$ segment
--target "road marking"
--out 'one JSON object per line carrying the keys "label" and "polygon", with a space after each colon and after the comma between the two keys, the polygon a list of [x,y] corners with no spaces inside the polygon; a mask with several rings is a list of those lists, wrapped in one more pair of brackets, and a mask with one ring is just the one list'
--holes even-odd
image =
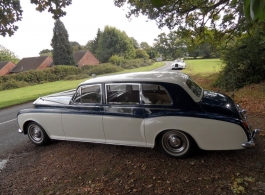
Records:
{"label": "road marking", "polygon": [[0,123],[0,125],[11,122],[15,120],[16,120],[16,118],[14,119]]}

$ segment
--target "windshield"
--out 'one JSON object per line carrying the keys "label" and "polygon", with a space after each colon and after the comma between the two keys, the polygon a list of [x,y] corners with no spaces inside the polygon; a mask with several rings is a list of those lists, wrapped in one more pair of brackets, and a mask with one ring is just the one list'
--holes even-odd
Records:
{"label": "windshield", "polygon": [[202,93],[202,88],[193,81],[194,80],[188,79],[186,82],[186,84],[197,97],[200,97]]}

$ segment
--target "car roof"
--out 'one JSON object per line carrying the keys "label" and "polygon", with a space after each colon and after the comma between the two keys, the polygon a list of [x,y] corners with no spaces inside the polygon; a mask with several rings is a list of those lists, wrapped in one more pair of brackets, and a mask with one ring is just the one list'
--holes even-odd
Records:
{"label": "car roof", "polygon": [[150,71],[148,72],[139,72],[120,74],[115,74],[106,76],[102,76],[94,78],[89,79],[84,82],[79,84],[79,86],[86,84],[107,83],[124,82],[128,83],[133,82],[131,83],[149,82],[153,82],[151,83],[157,82],[161,82],[177,84],[181,86],[194,100],[195,102],[199,102],[201,99],[203,94],[199,97],[197,97],[187,85],[186,81],[191,78],[187,75],[183,73],[179,72],[174,72],[166,71],[162,72],[154,71]]}
{"label": "car roof", "polygon": [[165,82],[177,84],[181,84],[185,82],[189,77],[188,75],[178,72],[157,72],[153,71],[151,72],[136,72],[132,73],[118,74],[98,77],[89,79],[82,83],[80,85],[92,83],[100,83],[119,82]]}

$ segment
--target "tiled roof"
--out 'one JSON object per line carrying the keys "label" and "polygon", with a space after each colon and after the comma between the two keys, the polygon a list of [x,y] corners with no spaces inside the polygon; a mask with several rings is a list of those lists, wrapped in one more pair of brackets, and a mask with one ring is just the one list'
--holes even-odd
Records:
{"label": "tiled roof", "polygon": [[86,53],[87,52],[89,51],[81,50],[80,51],[76,51],[74,54],[75,65],[76,64],[77,65],[82,58]]}
{"label": "tiled roof", "polygon": [[6,64],[10,61],[0,61],[0,71]]}
{"label": "tiled roof", "polygon": [[14,73],[24,71],[32,70],[36,70],[44,61],[48,56],[41,56],[37,57],[32,57],[24,58],[20,61],[18,63],[16,67],[10,71],[10,72]]}

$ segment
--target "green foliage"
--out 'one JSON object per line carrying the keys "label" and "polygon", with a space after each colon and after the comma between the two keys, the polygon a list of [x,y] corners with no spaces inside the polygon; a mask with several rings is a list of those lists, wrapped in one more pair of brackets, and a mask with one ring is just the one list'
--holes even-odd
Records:
{"label": "green foliage", "polygon": [[126,59],[133,59],[135,56],[135,51],[134,46],[131,39],[127,36],[125,32],[121,32],[121,31],[113,27],[106,26],[99,39],[98,48],[96,55],[101,62],[107,62],[112,55],[118,55],[123,57]]}
{"label": "green foliage", "polygon": [[108,62],[116,65],[120,65],[124,63],[125,61],[124,57],[121,57],[117,55],[114,55],[110,57],[108,61]]}
{"label": "green foliage", "polygon": [[141,49],[137,49],[136,52],[136,58],[141,58],[148,59],[149,57],[149,56],[146,52],[145,50]]}
{"label": "green foliage", "polygon": [[16,64],[17,63],[21,60],[11,51],[7,49],[1,45],[0,46],[0,61],[11,61]]}
{"label": "green foliage", "polygon": [[13,79],[11,79],[7,81],[1,85],[0,86],[0,92],[1,90],[5,90],[19,88],[23,87],[28,86],[28,83],[23,81],[17,81]]}
{"label": "green foliage", "polygon": [[62,9],[68,6],[72,3],[72,0],[44,0],[46,1],[40,0],[31,0],[31,3],[37,5],[36,10],[40,11],[41,12],[45,10],[47,10],[53,14],[53,18],[55,19],[59,19],[61,17],[66,15],[66,12]]}
{"label": "green foliage", "polygon": [[[20,5],[20,0],[1,0],[0,3],[0,35],[2,36],[6,36],[7,34],[11,37],[18,28],[19,27],[14,24],[17,22],[21,20],[23,11],[21,6]],[[37,5],[36,10],[40,11],[41,12],[45,10],[52,13],[54,19],[58,19],[62,16],[66,15],[66,12],[62,9],[71,4],[72,0],[44,0],[46,1],[40,0],[31,0],[31,3]]]}
{"label": "green foliage", "polygon": [[48,56],[52,57],[52,54],[53,50],[45,49],[44,49],[40,51],[39,54],[41,56]]}
{"label": "green foliage", "polygon": [[177,33],[173,32],[168,33],[170,34],[161,33],[155,41],[154,46],[157,51],[161,54],[162,54],[164,59],[174,59],[178,58],[185,57],[186,53],[186,44],[183,40],[179,38]]}
{"label": "green foliage", "polygon": [[259,0],[244,0],[244,9],[245,15],[249,17],[250,15],[253,20],[264,20],[265,18],[265,1]]}
{"label": "green foliage", "polygon": [[92,40],[88,41],[85,47],[87,49],[91,52],[96,55],[97,58],[98,49],[99,45],[99,40],[102,33],[99,28],[96,35],[96,37]]}
{"label": "green foliage", "polygon": [[124,69],[120,67],[112,64],[106,63],[102,64],[101,64],[97,66],[95,66],[89,69],[88,75],[96,74],[97,75],[111,73],[118,72],[123,70]]}
{"label": "green foliage", "polygon": [[43,70],[35,70],[8,75],[2,76],[0,78],[0,89],[7,89],[7,87],[2,87],[7,83],[9,83],[9,85],[20,87],[19,83],[14,83],[14,81],[18,82],[22,82],[22,84],[28,83],[26,84],[30,85],[39,84],[47,82],[51,82],[61,80],[63,80],[66,76],[75,74],[79,74],[81,73],[81,69],[73,66],[53,66],[55,67],[45,69]]}
{"label": "green foliage", "polygon": [[77,42],[75,41],[70,42],[72,41],[69,42],[71,47],[73,51],[73,52],[78,51],[83,49],[81,45]]}
{"label": "green foliage", "polygon": [[222,59],[226,65],[220,74],[220,75],[215,83],[215,85],[223,88],[227,90],[234,90],[242,87],[248,84],[253,83],[258,83],[265,79],[265,46],[264,41],[265,43],[265,38],[264,34],[257,33],[253,36],[246,36],[240,39],[233,45],[228,48],[224,51]]}
{"label": "green foliage", "polygon": [[56,20],[55,22],[55,26],[53,30],[53,36],[51,46],[52,44],[53,50],[53,59],[54,65],[58,65],[62,64],[67,65],[73,65],[75,64],[73,55],[73,51],[68,39],[68,33],[64,25],[60,20]]}
{"label": "green foliage", "polygon": [[134,46],[135,49],[138,49],[140,47],[137,41],[134,37],[130,37]]}
{"label": "green foliage", "polygon": [[0,1],[0,35],[2,36],[6,36],[7,34],[11,37],[18,28],[18,26],[14,25],[16,22],[21,20],[22,18],[22,9],[20,5],[20,1],[16,0],[3,0],[5,1]]}
{"label": "green foliage", "polygon": [[146,60],[142,58],[141,59],[125,60],[121,65],[122,68],[127,69],[132,69],[141,67],[151,65],[153,62],[154,61],[149,59],[147,60]]}
{"label": "green foliage", "polygon": [[122,68],[112,64],[100,64],[102,65],[92,66],[84,66],[80,68],[73,66],[68,66],[62,65],[56,66],[42,70],[35,70],[8,75],[2,76],[0,78],[0,90],[12,89],[21,87],[29,85],[42,84],[42,83],[51,82],[62,80],[75,80],[80,79],[87,78],[93,74],[99,75],[102,74],[111,73],[121,71],[124,69]]}

